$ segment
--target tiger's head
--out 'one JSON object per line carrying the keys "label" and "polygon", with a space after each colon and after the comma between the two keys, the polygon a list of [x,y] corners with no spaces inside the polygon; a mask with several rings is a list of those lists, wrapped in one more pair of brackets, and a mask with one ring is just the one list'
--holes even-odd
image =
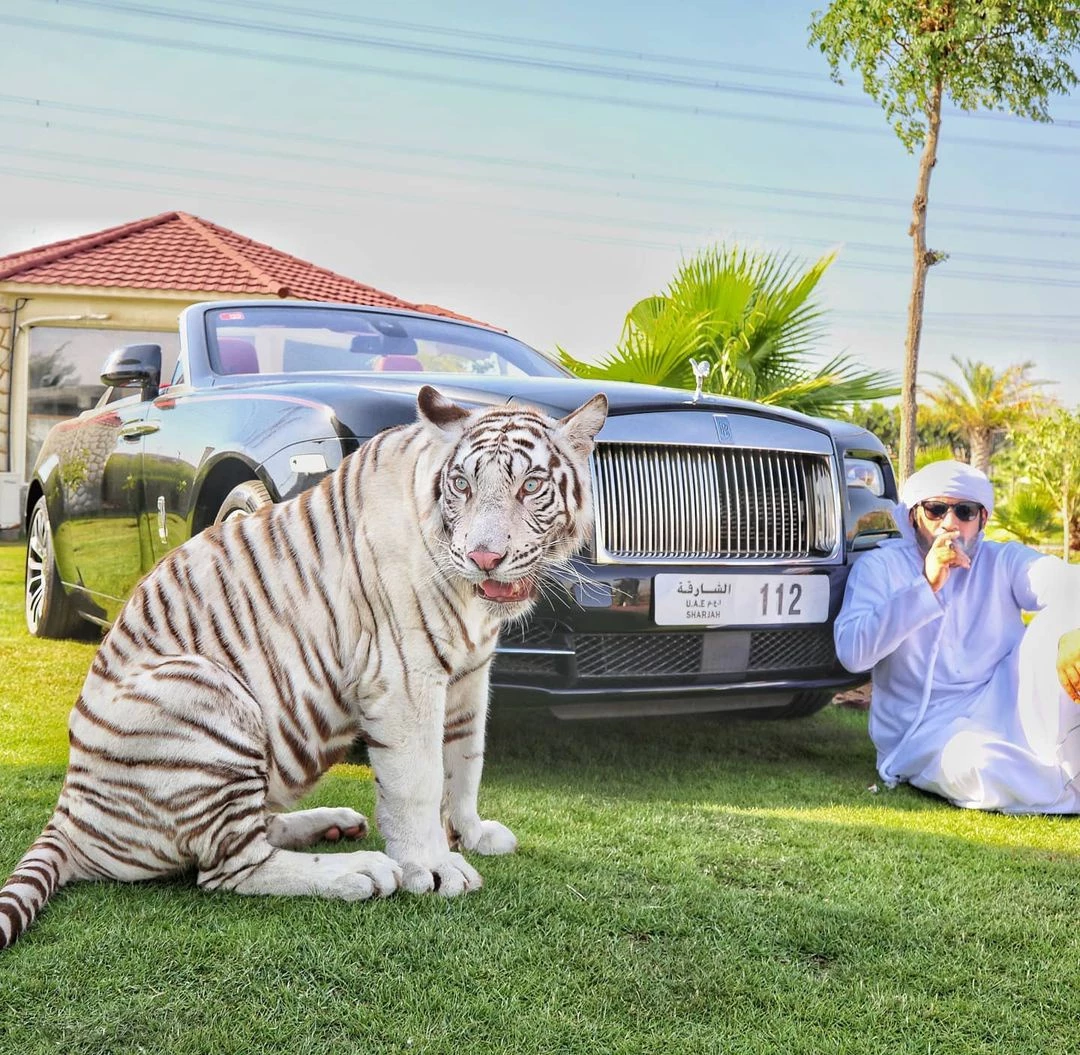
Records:
{"label": "tiger's head", "polygon": [[607,415],[607,398],[600,393],[559,421],[533,408],[513,404],[471,412],[451,402],[428,385],[418,393],[419,418],[430,435],[446,448],[432,485],[441,531],[439,560],[443,570],[470,583],[475,594],[504,620],[523,615],[529,609],[547,572],[565,563],[588,540],[593,526],[589,464],[594,439]]}

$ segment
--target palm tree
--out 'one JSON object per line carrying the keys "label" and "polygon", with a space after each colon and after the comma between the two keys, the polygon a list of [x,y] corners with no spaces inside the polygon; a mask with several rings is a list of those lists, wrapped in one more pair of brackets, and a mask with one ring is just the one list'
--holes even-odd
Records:
{"label": "palm tree", "polygon": [[1036,365],[1030,361],[1009,366],[999,373],[986,363],[952,356],[952,360],[959,370],[961,377],[958,381],[939,373],[929,374],[941,383],[940,389],[923,393],[930,399],[936,413],[954,425],[968,443],[971,465],[988,474],[996,441],[1023,418],[1051,406],[1052,400],[1040,390],[1048,382],[1032,379],[1029,375]]}
{"label": "palm tree", "polygon": [[1043,542],[1053,530],[1055,523],[1055,510],[1053,501],[1037,488],[1029,486],[1020,488],[1004,501],[995,503],[992,526],[1027,545],[1035,546]]}
{"label": "palm tree", "polygon": [[807,363],[824,329],[822,311],[810,297],[835,255],[829,252],[801,274],[788,257],[721,246],[706,250],[682,264],[665,293],[643,299],[629,311],[617,349],[595,364],[579,361],[560,348],[561,363],[579,376],[598,380],[629,381],[683,388],[695,387],[691,359],[705,361],[713,367],[703,387],[707,391],[787,407],[813,414],[835,413],[852,403],[897,395],[899,387],[888,373],[865,370],[844,353],[815,369]]}

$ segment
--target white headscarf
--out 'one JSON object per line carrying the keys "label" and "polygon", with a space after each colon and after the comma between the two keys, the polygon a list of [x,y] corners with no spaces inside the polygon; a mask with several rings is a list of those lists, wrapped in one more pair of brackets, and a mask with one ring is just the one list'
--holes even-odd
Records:
{"label": "white headscarf", "polygon": [[952,460],[932,462],[908,478],[900,492],[900,500],[896,506],[893,514],[898,528],[905,539],[914,542],[915,536],[910,520],[910,510],[926,499],[939,496],[980,503],[987,511],[988,516],[992,513],[994,502],[993,486],[985,474],[965,463]]}

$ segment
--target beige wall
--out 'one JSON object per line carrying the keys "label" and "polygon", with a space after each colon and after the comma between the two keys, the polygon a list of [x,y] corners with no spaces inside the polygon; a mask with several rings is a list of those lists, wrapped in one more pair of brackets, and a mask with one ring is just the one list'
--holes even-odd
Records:
{"label": "beige wall", "polygon": [[[197,301],[235,298],[237,294],[209,291],[148,291],[102,287],[33,286],[12,282],[0,282],[0,472],[9,470],[22,476],[25,454],[27,385],[30,330],[35,324],[87,328],[175,331],[179,314],[186,307]],[[12,333],[12,318],[17,304],[17,330]]]}
{"label": "beige wall", "polygon": [[4,308],[10,309],[14,306],[0,296],[0,472],[7,470],[9,466],[8,457],[9,444],[8,435],[8,418],[9,396],[11,388],[11,371],[13,344],[12,339],[12,317]]}

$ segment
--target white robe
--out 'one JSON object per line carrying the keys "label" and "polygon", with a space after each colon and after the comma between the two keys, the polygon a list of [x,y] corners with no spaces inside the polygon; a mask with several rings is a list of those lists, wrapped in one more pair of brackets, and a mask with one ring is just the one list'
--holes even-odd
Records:
{"label": "white robe", "polygon": [[[852,672],[873,670],[869,728],[882,780],[890,787],[904,781],[947,798],[958,806],[1014,813],[1080,813],[1080,789],[1072,783],[1080,770],[1080,709],[1061,688],[1055,669],[1059,635],[1080,625],[1080,568],[1016,543],[1000,544],[980,539],[970,570],[954,568],[942,589],[935,595],[923,573],[923,558],[913,541],[898,540],[884,545],[855,563],[834,629],[838,658]],[[1021,611],[1040,611],[1025,631]]]}

